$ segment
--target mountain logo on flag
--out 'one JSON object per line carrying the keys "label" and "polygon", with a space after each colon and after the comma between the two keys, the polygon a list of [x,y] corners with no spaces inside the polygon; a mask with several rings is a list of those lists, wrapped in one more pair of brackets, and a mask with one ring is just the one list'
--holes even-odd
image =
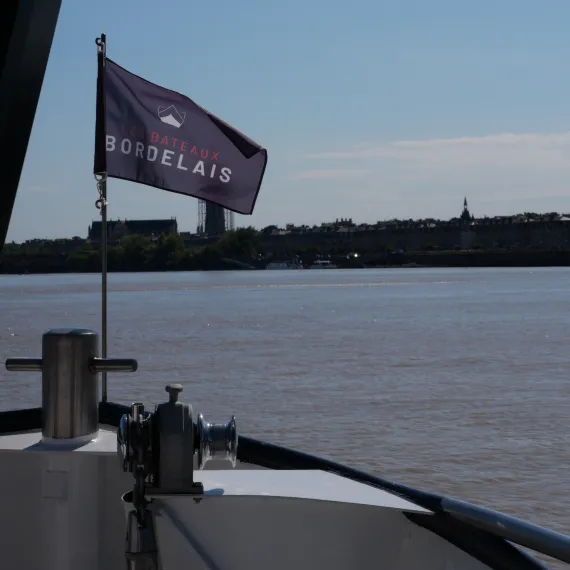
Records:
{"label": "mountain logo on flag", "polygon": [[177,128],[180,128],[184,122],[186,117],[186,112],[179,112],[174,105],[169,105],[171,106],[165,107],[158,106],[158,116],[160,120],[164,123],[168,124]]}

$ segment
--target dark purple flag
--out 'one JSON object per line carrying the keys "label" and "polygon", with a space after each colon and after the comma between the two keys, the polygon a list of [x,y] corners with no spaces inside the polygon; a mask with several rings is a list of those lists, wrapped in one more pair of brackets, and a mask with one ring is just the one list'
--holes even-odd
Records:
{"label": "dark purple flag", "polygon": [[106,172],[108,177],[123,179],[210,201],[241,214],[252,214],[262,181],[267,161],[267,151],[251,140],[183,95],[159,86],[129,72],[111,60],[105,59],[104,67],[100,58],[98,85],[94,173]]}

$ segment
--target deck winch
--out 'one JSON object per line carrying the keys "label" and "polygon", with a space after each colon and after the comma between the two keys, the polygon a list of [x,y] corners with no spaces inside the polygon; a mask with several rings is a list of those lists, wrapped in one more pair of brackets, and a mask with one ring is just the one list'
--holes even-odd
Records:
{"label": "deck winch", "polygon": [[135,493],[142,492],[143,488],[152,494],[203,494],[203,487],[201,483],[194,480],[194,458],[198,469],[202,469],[209,460],[213,459],[230,461],[235,466],[237,455],[237,433],[235,416],[227,423],[208,423],[200,413],[194,423],[193,406],[179,402],[178,397],[183,388],[180,384],[168,384],[165,389],[169,394],[169,401],[158,405],[153,413],[145,412],[143,403],[132,403],[131,413],[122,416],[117,434],[117,451],[123,471],[132,472],[135,479]]}
{"label": "deck winch", "polygon": [[142,568],[157,566],[157,549],[152,508],[148,495],[195,495],[200,498],[204,491],[202,483],[194,480],[194,466],[201,470],[210,459],[229,460],[234,467],[236,463],[238,439],[234,416],[228,423],[208,423],[200,413],[194,423],[193,406],[177,401],[183,386],[179,384],[170,384],[165,387],[170,401],[157,405],[153,413],[146,412],[142,403],[132,403],[130,414],[122,415],[117,433],[117,451],[122,469],[134,475],[134,489],[123,497],[124,503],[133,503],[128,516],[127,537],[127,557],[133,569]]}

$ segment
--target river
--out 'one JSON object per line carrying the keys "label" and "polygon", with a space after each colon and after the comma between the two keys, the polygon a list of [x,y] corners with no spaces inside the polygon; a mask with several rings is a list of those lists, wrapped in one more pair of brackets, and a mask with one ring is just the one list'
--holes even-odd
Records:
{"label": "river", "polygon": [[[570,268],[417,269],[408,269],[122,274],[110,274],[109,315],[110,356],[138,358],[139,370],[133,374],[109,375],[109,399],[127,404],[136,399],[152,404],[165,400],[164,384],[177,381],[184,385],[183,399],[194,404],[208,419],[225,420],[236,413],[239,432],[328,457],[403,483],[454,495],[570,534]],[[0,276],[0,356],[40,356],[42,333],[51,328],[73,326],[100,329],[100,277],[96,275]],[[10,373],[0,368],[0,409],[40,406],[40,374]]]}

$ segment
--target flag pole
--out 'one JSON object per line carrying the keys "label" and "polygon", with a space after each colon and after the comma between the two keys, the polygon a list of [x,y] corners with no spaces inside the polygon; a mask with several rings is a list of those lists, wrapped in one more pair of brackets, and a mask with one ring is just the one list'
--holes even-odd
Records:
{"label": "flag pole", "polygon": [[[103,168],[95,168],[100,171],[95,174],[99,198],[95,204],[101,214],[101,326],[102,330],[101,337],[101,358],[107,358],[107,295],[108,291],[107,270],[107,252],[108,248],[107,239],[108,234],[107,213],[107,177],[105,141],[105,87],[104,83],[105,75],[106,43],[106,35],[102,34],[96,39],[98,58],[98,82],[96,140],[96,163],[98,151],[100,155],[100,163]],[[107,377],[107,371],[102,371],[102,401],[107,402],[107,391],[108,386]]]}

